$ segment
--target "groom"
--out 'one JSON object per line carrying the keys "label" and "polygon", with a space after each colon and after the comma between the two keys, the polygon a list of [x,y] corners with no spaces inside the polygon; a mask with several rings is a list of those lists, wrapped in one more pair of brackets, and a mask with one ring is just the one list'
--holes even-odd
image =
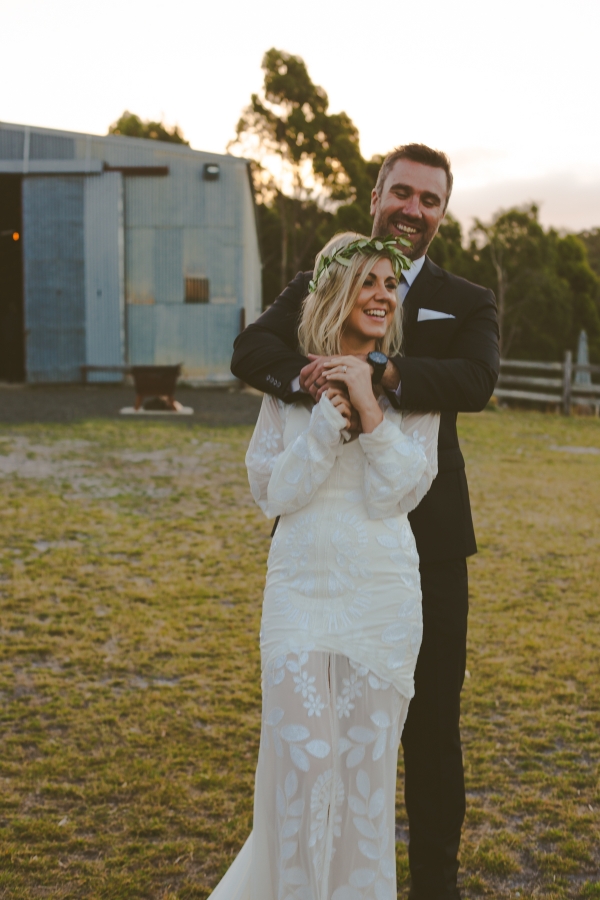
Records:
{"label": "groom", "polygon": [[[421,504],[409,517],[419,553],[423,600],[424,633],[415,675],[415,691],[402,737],[405,767],[405,799],[409,822],[410,900],[457,900],[458,847],[465,810],[465,792],[459,727],[461,690],[465,673],[468,602],[467,557],[477,552],[463,458],[456,430],[457,413],[483,410],[491,395],[499,372],[498,331],[494,293],[439,268],[425,255],[443,219],[452,188],[452,175],[447,155],[417,143],[399,147],[385,158],[372,193],[373,236],[398,235],[410,240],[411,248],[402,248],[414,263],[403,275],[398,291],[403,307],[405,356],[380,361],[379,371],[375,372],[395,408],[420,411],[441,411],[438,451],[439,473]],[[312,272],[299,273],[271,307],[236,339],[231,371],[242,381],[291,403],[301,390],[316,397],[324,383],[323,370],[327,359],[319,357],[310,362],[297,352],[297,332],[300,310]]]}

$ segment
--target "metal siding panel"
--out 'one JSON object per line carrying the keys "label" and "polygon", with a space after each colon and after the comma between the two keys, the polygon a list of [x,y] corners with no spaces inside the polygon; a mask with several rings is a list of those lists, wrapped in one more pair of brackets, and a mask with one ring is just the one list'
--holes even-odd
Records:
{"label": "metal siding panel", "polygon": [[171,189],[172,175],[149,177],[142,176],[126,177],[125,181],[126,211],[126,227],[168,227],[177,224],[175,211],[171,196]]}
{"label": "metal siding panel", "polygon": [[[220,156],[221,178],[215,183],[202,181],[202,164],[214,157],[209,154],[195,155],[190,159],[177,158],[163,145],[160,162],[170,165],[170,174],[165,178],[125,177],[125,259],[127,287],[128,359],[131,364],[166,364],[183,362],[186,374],[198,377],[228,378],[232,343],[239,330],[241,305],[249,306],[255,315],[260,305],[260,267],[253,205],[249,189],[246,163]],[[185,275],[205,276],[210,280],[211,303],[195,305],[182,303]],[[136,147],[126,146],[129,164],[141,163]],[[125,163],[122,153],[115,160],[116,148],[110,147],[110,164]],[[156,164],[159,160],[156,156],[143,162]],[[253,299],[245,301],[250,292]]]}
{"label": "metal siding panel", "polygon": [[153,308],[156,314],[156,337],[155,360],[156,364],[174,364],[183,362],[185,375],[198,377],[227,376],[229,372],[232,345],[239,328],[239,310],[234,306],[188,305],[158,305]]}
{"label": "metal siding panel", "polygon": [[239,285],[238,268],[241,256],[241,247],[227,243],[227,239],[233,236],[224,229],[206,229],[206,242],[208,261],[207,273],[210,280],[211,290],[211,300],[216,301],[237,303],[236,289]]}
{"label": "metal siding panel", "polygon": [[167,227],[205,224],[205,218],[202,206],[202,189],[203,183],[200,176],[201,168],[198,164],[182,166],[177,160],[160,160],[170,166],[168,176],[151,177],[137,176],[126,179],[126,196],[127,224],[131,227],[143,227],[151,223],[156,227]]}
{"label": "metal siding panel", "polygon": [[[242,182],[245,172],[245,166],[240,166],[237,160],[234,165],[219,161],[221,172],[218,181],[208,182],[202,179],[202,162],[195,160],[183,161],[166,158],[159,161],[168,165],[170,170],[169,175],[162,177],[147,177],[139,176],[126,179],[126,214],[128,227],[145,226],[151,223],[157,227],[185,226],[196,227],[205,226],[241,230],[242,196]],[[142,164],[139,159],[133,159],[130,164]]]}
{"label": "metal siding panel", "polygon": [[85,287],[84,276],[83,177],[63,177],[23,178],[23,238],[25,298],[26,352],[27,380],[31,382],[71,382],[80,380],[80,367],[85,361]]}
{"label": "metal siding panel", "polygon": [[7,160],[23,160],[25,132],[9,129],[0,128],[0,159]]}
{"label": "metal siding panel", "polygon": [[131,365],[150,365],[155,364],[156,306],[144,306],[128,305],[127,313],[128,360]]}
{"label": "metal siding panel", "polygon": [[154,281],[157,303],[182,303],[184,291],[183,276],[183,239],[181,228],[163,228],[155,230]]}
{"label": "metal siding panel", "polygon": [[243,240],[243,283],[240,295],[242,304],[245,310],[245,325],[251,324],[261,312],[262,300],[262,270],[256,223],[256,215],[248,171],[245,178],[244,195]]}
{"label": "metal siding panel", "polygon": [[154,273],[154,248],[156,229],[150,228],[126,228],[125,233],[125,254],[126,292],[127,304],[150,304],[155,302]]}
{"label": "metal siding panel", "polygon": [[131,364],[149,364],[166,365],[183,363],[183,374],[189,377],[224,379],[230,377],[230,363],[232,343],[239,329],[239,310],[232,306],[158,304],[154,306],[128,306],[129,359]]}
{"label": "metal siding panel", "polygon": [[164,204],[161,208],[161,224],[168,226],[182,226],[196,223],[195,207],[200,205],[200,193],[197,186],[200,182],[199,173],[200,168],[197,164],[193,167],[182,165],[177,160],[170,168],[170,173],[164,181]]}
{"label": "metal siding panel", "polygon": [[180,201],[180,224],[185,227],[199,227],[206,224],[203,200],[203,191],[205,183],[202,179],[202,163],[196,159],[179,165],[171,170],[177,181],[177,191]]}
{"label": "metal siding panel", "polygon": [[75,158],[75,143],[73,138],[54,134],[41,133],[31,130],[30,141],[29,159],[60,159],[69,160]]}
{"label": "metal siding panel", "polygon": [[206,228],[188,227],[183,229],[183,248],[182,246],[183,257],[182,261],[184,274],[191,276],[197,276],[208,277],[209,261],[209,251],[206,239],[207,232]]}
{"label": "metal siding panel", "polygon": [[239,204],[239,194],[236,175],[236,167],[221,164],[221,170],[219,179],[212,181],[203,181],[204,221],[207,225],[234,229],[241,228],[241,210]]}
{"label": "metal siding panel", "polygon": [[[118,173],[106,173],[102,176],[87,178],[85,182],[85,268],[86,290],[86,363],[92,365],[122,365],[124,361],[124,309],[122,176]],[[89,373],[89,381],[120,381],[122,377],[119,373]]]}

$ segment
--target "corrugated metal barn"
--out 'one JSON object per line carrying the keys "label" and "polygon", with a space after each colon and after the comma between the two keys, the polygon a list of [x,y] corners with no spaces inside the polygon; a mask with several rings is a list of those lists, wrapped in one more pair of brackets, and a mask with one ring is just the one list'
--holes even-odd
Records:
{"label": "corrugated metal barn", "polygon": [[[232,156],[209,154],[174,144],[115,136],[103,137],[0,123],[0,380],[36,382],[74,382],[82,379],[82,366],[110,366],[184,363],[183,375],[212,381],[230,378],[229,365],[233,340],[243,326],[260,314],[261,270],[253,195],[247,161]],[[90,372],[90,380],[120,380],[119,372]]]}

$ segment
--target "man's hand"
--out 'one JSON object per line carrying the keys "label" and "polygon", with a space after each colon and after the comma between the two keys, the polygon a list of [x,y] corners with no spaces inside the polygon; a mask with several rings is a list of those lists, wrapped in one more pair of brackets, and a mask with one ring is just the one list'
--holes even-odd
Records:
{"label": "man's hand", "polygon": [[[302,369],[299,376],[300,390],[310,394],[317,403],[325,388],[330,387],[330,383],[327,379],[325,370],[331,363],[332,357],[308,354],[308,358],[312,361]],[[356,359],[366,360],[366,355],[362,354],[356,354]]]}
{"label": "man's hand", "polygon": [[398,369],[389,359],[381,381],[381,386],[386,389],[395,392],[400,384],[400,374]]}
{"label": "man's hand", "polygon": [[320,398],[319,391],[324,387],[328,386],[327,380],[324,375],[324,366],[330,361],[331,357],[319,356],[312,354],[308,354],[308,358],[312,361],[301,369],[300,376],[300,386],[301,390],[310,394],[317,402]]}

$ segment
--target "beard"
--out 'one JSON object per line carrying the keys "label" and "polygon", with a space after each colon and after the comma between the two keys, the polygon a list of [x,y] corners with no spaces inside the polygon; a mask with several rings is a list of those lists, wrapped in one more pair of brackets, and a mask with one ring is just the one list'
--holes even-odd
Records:
{"label": "beard", "polygon": [[[400,245],[403,253],[411,260],[417,259],[425,254],[437,231],[437,227],[428,227],[421,221],[412,221],[409,217],[396,214],[388,217],[382,211],[378,211],[375,216],[372,229],[372,237],[384,237],[390,234],[404,237],[411,242],[409,246]],[[399,235],[392,226],[396,223],[403,224],[418,230],[414,235],[403,234]]]}

